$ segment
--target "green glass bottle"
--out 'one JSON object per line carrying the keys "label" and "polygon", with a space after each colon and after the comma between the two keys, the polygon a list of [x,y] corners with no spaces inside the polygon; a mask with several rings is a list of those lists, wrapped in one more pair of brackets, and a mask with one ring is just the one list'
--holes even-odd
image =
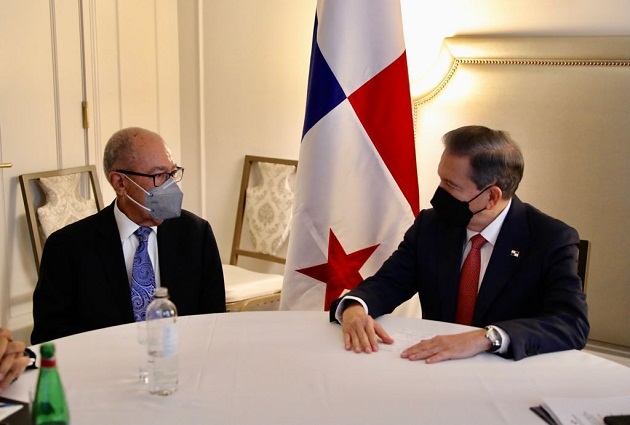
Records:
{"label": "green glass bottle", "polygon": [[64,392],[56,365],[55,352],[55,346],[51,343],[45,343],[40,346],[41,362],[41,366],[34,400],[32,408],[32,425],[69,425],[69,414]]}

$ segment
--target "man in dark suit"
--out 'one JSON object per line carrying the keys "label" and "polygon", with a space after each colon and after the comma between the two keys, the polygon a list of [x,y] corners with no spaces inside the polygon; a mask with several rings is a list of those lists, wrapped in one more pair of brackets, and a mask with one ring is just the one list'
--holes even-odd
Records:
{"label": "man in dark suit", "polygon": [[[523,175],[524,163],[519,147],[507,133],[478,126],[468,126],[451,131],[444,136],[445,148],[438,169],[440,184],[431,202],[434,208],[421,211],[397,249],[376,274],[331,305],[331,321],[341,321],[345,348],[357,352],[377,352],[379,338],[385,343],[393,343],[392,339],[374,318],[392,312],[394,308],[417,293],[420,300],[424,319],[458,323],[484,328],[453,335],[443,335],[419,342],[403,351],[400,357],[432,363],[450,359],[464,358],[488,351],[518,360],[536,354],[584,347],[589,333],[586,302],[577,271],[579,236],[574,229],[522,202],[514,194]],[[466,257],[478,248],[477,263],[474,279]],[[478,234],[483,237],[482,247],[473,249],[471,240]],[[470,280],[474,281],[472,295],[466,295],[464,288]]]}
{"label": "man in dark suit", "polygon": [[140,241],[134,233],[141,226],[150,229],[146,247],[152,267],[150,290],[145,298],[149,300],[155,286],[165,286],[180,315],[225,312],[225,293],[221,261],[213,232],[208,222],[180,208],[182,196],[176,183],[183,177],[183,169],[174,163],[167,145],[158,134],[139,128],[127,128],[115,133],[109,140],[104,153],[104,171],[116,194],[116,200],[110,205],[94,215],[67,226],[51,235],[45,245],[40,268],[40,275],[33,297],[34,328],[31,337],[32,344],[81,332],[142,320],[148,300],[140,307],[133,264]]}

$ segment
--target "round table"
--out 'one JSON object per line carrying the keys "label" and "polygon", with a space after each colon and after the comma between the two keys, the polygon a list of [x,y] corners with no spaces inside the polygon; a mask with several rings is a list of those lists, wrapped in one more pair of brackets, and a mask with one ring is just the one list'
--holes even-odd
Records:
{"label": "round table", "polygon": [[[329,322],[326,312],[245,312],[180,317],[177,324],[179,335],[179,388],[173,395],[166,397],[150,395],[137,378],[138,360],[137,325],[130,324],[93,331],[56,340],[58,366],[65,389],[73,424],[275,424],[361,424],[540,424],[544,423],[528,408],[540,404],[544,397],[592,397],[630,395],[630,368],[587,353],[573,350],[536,356],[516,362],[485,353],[469,359],[448,361],[431,365],[400,359],[400,351],[413,342],[435,335],[461,332],[470,328],[453,324],[385,315],[379,321],[397,342],[392,346],[382,346],[376,354],[358,354],[344,350],[340,326]],[[27,401],[36,384],[37,372],[27,372],[2,396]]]}

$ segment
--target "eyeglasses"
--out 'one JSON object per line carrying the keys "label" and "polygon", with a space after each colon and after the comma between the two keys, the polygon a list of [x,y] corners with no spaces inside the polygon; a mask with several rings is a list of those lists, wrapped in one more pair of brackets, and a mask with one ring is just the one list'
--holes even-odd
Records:
{"label": "eyeglasses", "polygon": [[155,187],[159,187],[171,178],[176,182],[178,182],[182,180],[184,173],[184,167],[176,167],[176,169],[170,172],[166,172],[153,174],[149,174],[141,173],[125,170],[114,170],[117,172],[125,174],[137,176],[148,177],[152,178]]}

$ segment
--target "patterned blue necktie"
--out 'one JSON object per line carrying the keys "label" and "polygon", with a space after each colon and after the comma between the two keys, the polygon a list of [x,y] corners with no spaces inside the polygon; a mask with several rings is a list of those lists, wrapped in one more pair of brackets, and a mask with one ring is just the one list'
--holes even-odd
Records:
{"label": "patterned blue necktie", "polygon": [[155,288],[155,275],[148,251],[148,239],[152,229],[149,227],[140,227],[134,233],[138,239],[139,243],[133,261],[132,273],[131,296],[134,313],[134,317],[136,322],[145,320],[147,305],[151,302]]}

